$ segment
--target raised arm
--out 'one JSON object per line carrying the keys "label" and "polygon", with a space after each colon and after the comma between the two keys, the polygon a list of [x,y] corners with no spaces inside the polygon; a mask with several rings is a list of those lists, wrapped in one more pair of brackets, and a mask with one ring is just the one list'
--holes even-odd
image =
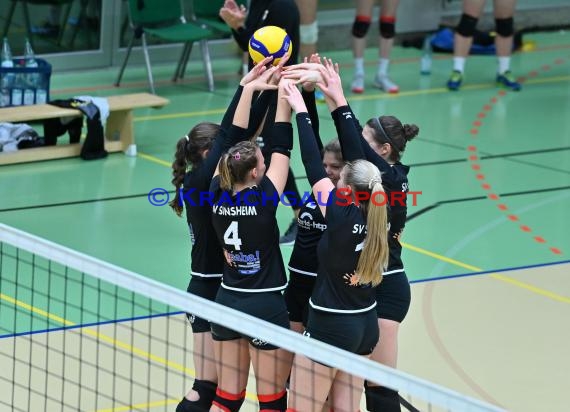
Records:
{"label": "raised arm", "polygon": [[283,89],[289,81],[283,79],[279,84],[279,92],[274,125],[270,130],[270,140],[272,144],[270,165],[267,171],[267,176],[271,181],[280,195],[282,194],[287,180],[290,161],[290,154],[293,144],[293,135],[291,123],[291,108],[287,100],[283,96]]}
{"label": "raised arm", "polygon": [[330,193],[334,188],[334,185],[327,175],[322,165],[322,161],[319,149],[317,145],[308,112],[300,92],[294,84],[289,83],[284,86],[284,96],[289,102],[291,106],[296,113],[296,118],[302,159],[308,179],[320,209],[324,216],[326,216],[326,205],[328,201]]}

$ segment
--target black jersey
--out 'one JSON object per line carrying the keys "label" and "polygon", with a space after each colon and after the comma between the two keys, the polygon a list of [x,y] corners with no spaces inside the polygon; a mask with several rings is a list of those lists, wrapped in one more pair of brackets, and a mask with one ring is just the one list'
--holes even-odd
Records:
{"label": "black jersey", "polygon": [[186,213],[191,239],[192,246],[191,257],[191,275],[206,278],[222,278],[223,258],[222,250],[218,241],[212,224],[211,213],[211,206],[200,198],[200,193],[208,189],[207,185],[204,190],[203,177],[199,171],[195,171],[187,174],[184,181],[184,186]]}
{"label": "black jersey", "polygon": [[360,208],[353,204],[347,205],[345,199],[337,197],[336,189],[331,192],[326,213],[326,218],[328,226],[322,237],[317,249],[319,264],[316,282],[310,301],[310,306],[317,310],[339,313],[356,313],[368,311],[376,306],[376,300],[375,289],[369,284],[359,284],[355,273],[367,233],[366,219]]}
{"label": "black jersey", "polygon": [[389,229],[388,234],[389,256],[388,267],[383,274],[388,275],[405,271],[401,256],[402,247],[399,240],[404,229],[407,215],[407,194],[409,189],[407,175],[410,168],[398,162],[391,165],[373,150],[361,134],[362,128],[349,106],[344,106],[335,110],[332,114],[339,133],[339,138],[345,160],[365,159],[374,164],[382,174],[382,183],[388,199],[388,215]]}
{"label": "black jersey", "polygon": [[206,157],[200,164],[192,168],[185,176],[183,184],[183,198],[192,246],[191,257],[191,275],[203,278],[222,278],[223,258],[222,250],[217,240],[211,219],[211,208],[206,196],[221,154],[239,140],[244,140],[246,130],[231,124],[244,87],[238,86],[222,120],[220,128]]}
{"label": "black jersey", "polygon": [[286,287],[287,281],[281,253],[279,246],[279,232],[275,214],[279,201],[279,194],[270,179],[264,176],[260,184],[236,194],[221,190],[219,175],[212,180],[210,190],[213,194],[212,215],[212,221],[219,242],[222,246],[224,255],[224,262],[222,286],[227,289],[244,292],[256,292],[279,291]]}
{"label": "black jersey", "polygon": [[298,230],[288,267],[291,271],[301,275],[313,276],[317,276],[318,261],[317,256],[317,246],[324,232],[327,228],[327,223],[323,216],[319,206],[311,193],[310,199],[301,207],[297,221]]}

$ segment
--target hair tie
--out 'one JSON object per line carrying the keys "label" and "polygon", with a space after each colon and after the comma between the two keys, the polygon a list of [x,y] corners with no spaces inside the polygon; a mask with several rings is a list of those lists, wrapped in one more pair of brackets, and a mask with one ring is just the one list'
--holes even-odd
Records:
{"label": "hair tie", "polygon": [[234,160],[235,160],[239,161],[241,157],[239,151],[238,151],[234,153],[233,156]]}
{"label": "hair tie", "polygon": [[371,191],[372,190],[375,184],[381,184],[381,179],[377,177],[373,177],[369,182],[368,187]]}
{"label": "hair tie", "polygon": [[186,135],[184,136],[187,142],[191,141],[190,140],[188,135]]}

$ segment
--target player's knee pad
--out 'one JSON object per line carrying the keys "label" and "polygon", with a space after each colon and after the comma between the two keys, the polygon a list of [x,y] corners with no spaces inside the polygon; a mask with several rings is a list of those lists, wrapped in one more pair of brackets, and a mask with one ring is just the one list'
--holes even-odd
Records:
{"label": "player's knee pad", "polygon": [[229,412],[238,412],[244,402],[245,396],[246,391],[244,390],[238,394],[234,394],[223,391],[218,387],[212,404],[217,406],[222,409]]}
{"label": "player's knee pad", "polygon": [[317,43],[318,39],[318,24],[316,20],[310,24],[301,24],[299,34],[300,32],[300,42],[303,44],[313,44]]}
{"label": "player's knee pad", "polygon": [[496,32],[499,36],[504,37],[509,37],[513,35],[514,33],[514,21],[512,17],[508,18],[495,19],[496,27]]}
{"label": "player's knee pad", "polygon": [[398,392],[382,386],[369,386],[365,381],[365,391],[366,407],[369,412],[401,412]]}
{"label": "player's knee pad", "polygon": [[177,407],[175,412],[202,412],[209,411],[216,392],[217,384],[213,382],[204,380],[195,380],[192,389],[199,394],[199,399],[196,401],[191,401],[184,397]]}
{"label": "player's knee pad", "polygon": [[359,15],[358,17],[357,15],[353,24],[352,33],[356,38],[361,38],[365,37],[367,33],[371,23],[371,19],[369,16],[365,16]]}
{"label": "player's knee pad", "polygon": [[460,22],[456,28],[456,32],[461,35],[465,37],[471,37],[474,35],[478,19],[479,18],[463,13],[461,16]]}
{"label": "player's knee pad", "polygon": [[381,16],[379,22],[379,30],[381,38],[389,39],[394,38],[395,34],[395,23],[396,19],[392,16]]}
{"label": "player's knee pad", "polygon": [[262,412],[266,411],[269,412],[277,411],[284,412],[287,410],[287,390],[282,390],[284,391],[274,394],[268,395],[264,395],[258,394],[259,407],[259,411]]}

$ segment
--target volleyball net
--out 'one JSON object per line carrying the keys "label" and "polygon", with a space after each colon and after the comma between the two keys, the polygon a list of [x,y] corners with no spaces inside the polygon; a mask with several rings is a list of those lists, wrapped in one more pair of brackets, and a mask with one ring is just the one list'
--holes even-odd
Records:
{"label": "volleyball net", "polygon": [[[190,313],[322,363],[399,391],[404,406],[422,411],[471,411],[494,412],[502,409],[344,351],[225,307],[124,269],[5,225],[0,224],[0,394],[0,410],[26,411],[35,410],[58,411],[174,411],[176,405],[192,384],[194,377],[192,333],[184,313]],[[251,376],[242,412],[258,410],[253,380]]]}

